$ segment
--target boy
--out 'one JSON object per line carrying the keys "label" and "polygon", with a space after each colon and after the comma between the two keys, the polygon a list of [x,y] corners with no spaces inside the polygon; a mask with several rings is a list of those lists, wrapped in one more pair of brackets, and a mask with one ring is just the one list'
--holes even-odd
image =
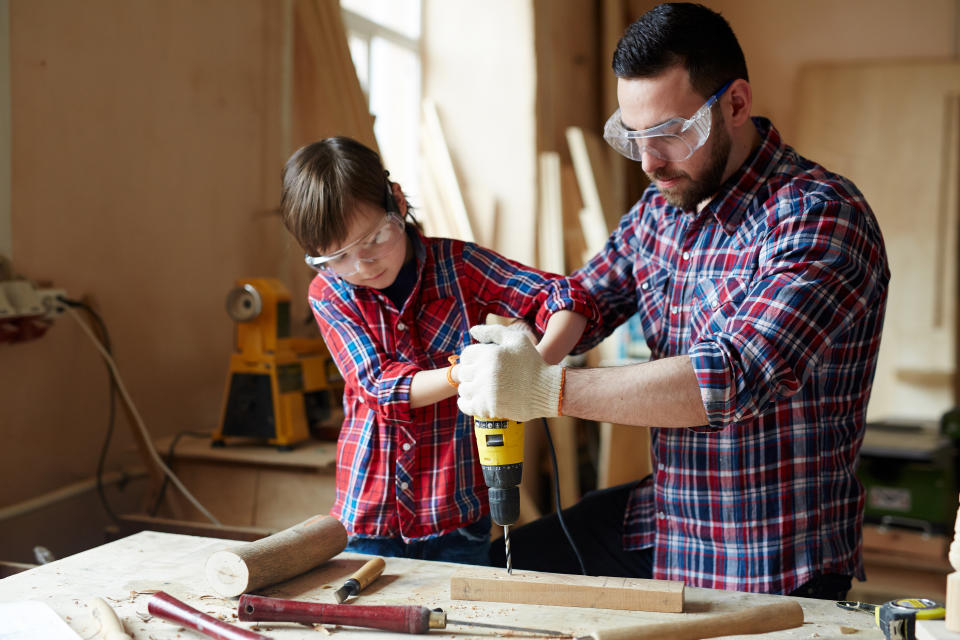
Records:
{"label": "boy", "polygon": [[343,522],[351,536],[346,550],[382,555],[481,564],[488,563],[490,519],[488,501],[469,416],[458,413],[453,366],[447,363],[470,342],[468,328],[483,321],[488,313],[523,319],[544,332],[537,349],[547,361],[557,363],[576,344],[588,322],[599,319],[593,300],[562,278],[523,266],[471,243],[424,236],[410,215],[410,207],[399,185],[391,183],[377,153],[352,139],[337,136],[314,143],[295,152],[285,165],[281,206],[284,223],[307,253],[306,262],[318,272],[309,289],[309,300],[323,336],[344,379],[344,422],[339,436],[336,474],[337,492],[332,514]]}

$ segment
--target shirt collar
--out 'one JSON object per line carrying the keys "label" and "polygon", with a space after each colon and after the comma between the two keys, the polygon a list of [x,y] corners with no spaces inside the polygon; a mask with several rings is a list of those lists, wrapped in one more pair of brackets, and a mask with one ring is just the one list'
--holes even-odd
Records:
{"label": "shirt collar", "polygon": [[761,138],[761,142],[736,172],[728,178],[717,194],[698,215],[713,214],[728,235],[734,234],[758,191],[778,165],[784,152],[784,147],[780,134],[768,119],[761,117],[752,117],[753,122]]}

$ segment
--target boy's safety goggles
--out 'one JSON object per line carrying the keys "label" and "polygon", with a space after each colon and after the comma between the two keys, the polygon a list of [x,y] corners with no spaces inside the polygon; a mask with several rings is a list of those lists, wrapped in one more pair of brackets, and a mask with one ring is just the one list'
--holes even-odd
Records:
{"label": "boy's safety goggles", "polygon": [[404,235],[405,222],[399,215],[393,212],[388,212],[384,220],[367,234],[336,252],[332,254],[317,257],[306,254],[305,259],[306,264],[319,272],[331,272],[341,277],[347,277],[358,273],[363,262],[374,262],[390,250],[394,248]]}
{"label": "boy's safety goggles", "polygon": [[635,161],[641,161],[644,152],[667,162],[679,162],[687,159],[705,143],[709,136],[712,122],[712,107],[730,85],[732,80],[725,84],[715,93],[688,119],[676,117],[658,125],[644,130],[630,130],[622,122],[620,109],[614,112],[606,122],[603,136],[607,143],[623,156]]}

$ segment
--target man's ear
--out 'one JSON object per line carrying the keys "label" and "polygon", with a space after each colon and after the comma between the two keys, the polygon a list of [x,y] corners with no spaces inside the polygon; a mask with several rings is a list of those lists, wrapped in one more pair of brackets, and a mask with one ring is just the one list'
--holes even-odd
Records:
{"label": "man's ear", "polygon": [[407,213],[407,204],[400,185],[395,182],[390,184],[393,196],[400,214],[401,218],[405,217]]}
{"label": "man's ear", "polygon": [[726,102],[728,106],[725,110],[725,116],[734,127],[739,127],[749,120],[751,114],[752,104],[752,89],[750,83],[741,78],[733,81],[726,93],[727,100],[721,102]]}

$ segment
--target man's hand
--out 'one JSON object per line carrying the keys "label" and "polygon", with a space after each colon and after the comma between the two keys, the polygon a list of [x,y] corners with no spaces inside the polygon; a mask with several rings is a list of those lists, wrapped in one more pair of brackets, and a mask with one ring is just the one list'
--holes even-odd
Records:
{"label": "man's hand", "polygon": [[521,421],[542,417],[556,417],[559,413],[563,373],[562,367],[545,363],[533,345],[523,332],[503,326],[483,325],[470,328],[470,335],[480,343],[466,347],[461,354],[457,372],[460,381],[458,405],[461,411],[468,415],[491,418],[504,418]]}

